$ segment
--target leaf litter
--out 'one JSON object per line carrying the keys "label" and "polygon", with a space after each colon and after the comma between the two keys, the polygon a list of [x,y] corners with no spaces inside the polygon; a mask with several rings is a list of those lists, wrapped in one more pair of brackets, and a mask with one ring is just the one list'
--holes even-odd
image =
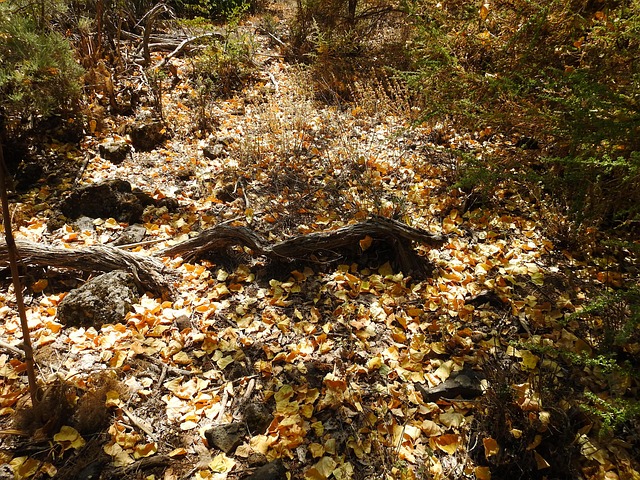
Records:
{"label": "leaf litter", "polygon": [[[599,265],[575,260],[545,237],[526,192],[496,191],[493,207],[465,208],[465,192],[450,186],[456,170],[455,149],[463,145],[479,157],[488,149],[508,148],[503,138],[485,146],[474,135],[452,132],[446,145],[428,140],[443,126],[418,125],[392,111],[371,111],[367,105],[344,108],[319,104],[313,97],[305,71],[275,56],[262,64],[258,79],[233,98],[216,102],[210,115],[216,119],[214,134],[195,130],[187,61],[173,58],[181,82],[163,91],[163,111],[174,136],[153,152],[136,152],[116,166],[94,154],[105,140],[121,137],[114,127],[122,118],[86,137],[81,148],[92,156],[81,181],[82,185],[120,177],[158,198],[171,195],[181,204],[178,213],[148,206],[143,216],[147,239],[133,250],[148,256],[222,222],[253,227],[273,241],[316,231],[336,229],[378,214],[448,237],[441,249],[415,248],[437,266],[431,277],[419,282],[372,255],[367,265],[313,261],[279,271],[240,248],[190,263],[179,257],[163,260],[180,274],[172,301],[144,294],[122,324],[66,329],[56,320],[56,307],[68,290],[83,279],[47,280],[47,272],[29,285],[28,316],[41,376],[49,387],[44,396],[55,415],[13,422],[27,389],[23,361],[10,351],[0,353],[2,445],[0,456],[18,478],[74,478],[80,470],[68,470],[79,454],[97,458],[107,478],[126,472],[127,478],[144,478],[126,467],[155,456],[161,469],[146,478],[240,479],[268,463],[282,460],[291,477],[312,480],[362,478],[491,478],[490,468],[513,463],[511,456],[521,455],[522,467],[542,474],[563,455],[578,455],[575,465],[588,478],[638,478],[637,439],[605,441],[592,433],[593,420],[567,399],[549,396],[541,386],[579,390],[582,382],[591,382],[589,389],[606,397],[612,375],[594,369],[575,382],[563,356],[588,352],[591,348],[570,320],[586,297],[586,284],[608,281]],[[50,233],[45,226],[52,190],[46,185],[19,198],[16,237],[71,248],[112,243],[128,225],[109,219],[95,219],[88,230],[69,223]],[[0,291],[0,339],[9,345],[19,345],[22,337],[10,287]],[[207,430],[236,422],[245,425],[231,451],[223,451],[208,442]],[[471,372],[484,394],[474,399],[447,388],[432,399],[430,390]],[[616,389],[637,389],[637,377],[621,374]],[[222,146],[213,159],[202,152],[211,143]],[[358,244],[363,253],[369,252],[373,238],[363,237]],[[553,435],[573,435],[560,450]],[[43,446],[49,453],[33,452],[28,445]],[[103,420],[89,423],[90,410]],[[517,213],[527,203],[527,215]],[[572,418],[571,426],[557,418]],[[29,441],[15,433],[31,434]]]}

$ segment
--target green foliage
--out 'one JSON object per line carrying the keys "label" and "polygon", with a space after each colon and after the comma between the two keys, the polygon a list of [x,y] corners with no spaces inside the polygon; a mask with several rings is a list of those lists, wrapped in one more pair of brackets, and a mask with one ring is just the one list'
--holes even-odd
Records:
{"label": "green foliage", "polygon": [[171,0],[170,5],[174,7],[179,15],[190,17],[200,17],[212,19],[223,19],[227,18],[233,14],[233,12],[253,10],[259,6],[260,2],[255,0],[248,1],[246,0]]}
{"label": "green foliage", "polygon": [[63,37],[54,32],[39,32],[32,20],[9,11],[7,7],[0,7],[0,130],[17,136],[30,128],[40,119],[60,114],[70,114],[77,110],[80,93],[80,82],[82,70],[76,62],[69,44]]}
{"label": "green foliage", "polygon": [[472,129],[490,125],[547,140],[555,149],[553,163],[566,167],[543,178],[551,190],[557,186],[564,194],[565,202],[581,221],[610,226],[612,220],[637,218],[639,201],[637,172],[640,147],[640,84],[638,80],[640,36],[640,3],[636,0],[611,4],[584,0],[539,2],[523,0],[506,0],[484,5],[460,1],[418,0],[408,3],[416,28],[416,35],[412,45],[418,68],[406,76],[412,87],[427,97],[425,113],[427,117],[454,118]]}
{"label": "green foliage", "polygon": [[253,39],[250,35],[239,28],[240,18],[244,11],[240,9],[233,11],[227,22],[224,40],[213,40],[193,62],[192,79],[197,96],[196,105],[199,111],[198,120],[199,128],[207,130],[213,123],[208,114],[211,102],[218,98],[229,97],[244,86],[255,75],[256,67],[254,60],[255,45]]}
{"label": "green foliage", "polygon": [[541,177],[548,190],[563,198],[578,221],[588,220],[606,227],[614,227],[622,223],[640,219],[640,151],[633,151],[628,157],[620,156],[614,158],[606,153],[599,156],[570,156],[561,158],[555,157],[547,158],[546,162],[553,167]]}
{"label": "green foliage", "polygon": [[607,437],[627,426],[637,425],[640,418],[640,403],[636,400],[630,400],[619,398],[612,398],[604,399],[590,392],[585,392],[586,403],[581,404],[581,408],[601,421],[599,433],[600,437]]}
{"label": "green foliage", "polygon": [[618,350],[623,350],[627,344],[640,342],[640,333],[638,327],[640,323],[640,287],[633,286],[626,289],[605,292],[589,303],[579,312],[573,314],[570,320],[579,319],[588,323],[590,335],[601,351],[609,353]]}
{"label": "green foliage", "polygon": [[290,25],[289,55],[299,61],[311,64],[312,75],[317,96],[331,103],[338,103],[343,100],[353,100],[354,87],[358,82],[361,86],[367,83],[363,79],[375,78],[389,68],[405,69],[410,62],[405,45],[410,27],[407,22],[399,1],[392,2],[377,0],[298,0],[296,14]]}

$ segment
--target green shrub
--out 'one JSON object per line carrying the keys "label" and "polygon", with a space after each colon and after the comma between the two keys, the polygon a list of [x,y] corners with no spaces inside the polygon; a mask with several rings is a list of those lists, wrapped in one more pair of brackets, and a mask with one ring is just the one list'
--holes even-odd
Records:
{"label": "green shrub", "polygon": [[638,328],[640,324],[640,286],[632,286],[625,289],[606,291],[586,305],[581,311],[573,314],[572,319],[581,319],[589,329],[588,334],[593,340],[594,345],[602,352],[609,353],[623,352],[626,346],[631,343],[636,344],[640,342],[640,332]]}
{"label": "green shrub", "polygon": [[376,0],[298,0],[296,14],[289,26],[290,34],[288,55],[298,61],[311,64],[312,74],[318,96],[328,101],[352,100],[353,86],[359,80],[370,77],[373,71],[381,71],[391,68],[405,69],[409,62],[404,44],[408,37],[409,28],[401,2]]}
{"label": "green shrub", "polygon": [[612,398],[604,399],[590,392],[585,392],[585,396],[586,402],[581,404],[581,408],[588,413],[600,420],[599,430],[598,433],[601,438],[606,438],[624,429],[628,429],[632,435],[629,437],[637,442],[639,441],[640,430],[638,427],[638,419],[640,419],[640,401],[620,398]]}
{"label": "green shrub", "polygon": [[252,36],[239,28],[239,23],[243,10],[235,10],[228,18],[223,39],[219,40],[214,40],[193,60],[191,78],[193,83],[195,95],[195,107],[198,112],[197,127],[202,130],[208,130],[216,122],[210,118],[211,103],[217,99],[228,97],[240,90],[252,79],[256,71],[256,64],[254,60],[255,44]]}
{"label": "green shrub", "polygon": [[32,20],[11,12],[5,7],[0,7],[0,132],[5,136],[10,134],[16,137],[33,127],[41,120],[56,115],[69,115],[77,110],[81,91],[80,83],[82,70],[74,59],[70,44],[60,35],[53,32],[39,32]]}
{"label": "green shrub", "polygon": [[568,209],[581,214],[575,218],[595,224],[611,225],[611,221],[638,218],[637,167],[640,148],[640,84],[638,77],[640,62],[637,52],[640,47],[640,2],[591,2],[587,0],[536,2],[525,0],[501,0],[483,5],[455,0],[448,2],[422,0],[409,3],[417,32],[413,42],[413,55],[418,67],[406,76],[413,88],[425,94],[425,116],[441,119],[455,118],[459,126],[475,129],[493,126],[505,133],[511,132],[534,137],[542,141],[554,158],[550,161],[556,165],[552,175],[539,177],[555,195],[560,188]]}
{"label": "green shrub", "polygon": [[169,3],[176,11],[179,15],[189,17],[202,17],[212,19],[219,19],[228,17],[232,12],[240,10],[243,11],[254,11],[260,8],[261,4],[261,0],[171,0]]}

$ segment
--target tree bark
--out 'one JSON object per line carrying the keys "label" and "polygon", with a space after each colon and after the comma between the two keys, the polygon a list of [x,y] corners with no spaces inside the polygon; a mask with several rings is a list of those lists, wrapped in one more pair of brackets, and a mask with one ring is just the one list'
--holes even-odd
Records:
{"label": "tree bark", "polygon": [[[156,258],[145,256],[109,246],[93,246],[84,248],[70,249],[45,245],[20,240],[16,245],[25,264],[55,267],[82,271],[105,272],[116,270],[125,270],[133,274],[140,287],[158,294],[166,298],[171,298],[173,293],[173,284],[178,278],[176,273]],[[9,256],[9,250],[4,242],[0,242],[0,263],[7,263]]]}
{"label": "tree bark", "polygon": [[156,256],[173,256],[180,255],[186,260],[194,259],[210,251],[222,251],[231,246],[249,247],[254,254],[264,256],[279,262],[286,261],[321,262],[321,258],[337,260],[341,257],[353,256],[354,252],[363,252],[361,241],[368,237],[377,245],[384,244],[392,249],[396,266],[406,273],[425,275],[431,272],[427,262],[412,249],[412,242],[426,243],[432,246],[442,245],[447,238],[432,234],[424,230],[415,228],[394,220],[376,216],[358,224],[348,225],[339,229],[297,236],[272,244],[259,234],[245,227],[221,224],[201,232],[198,236],[157,252]]}

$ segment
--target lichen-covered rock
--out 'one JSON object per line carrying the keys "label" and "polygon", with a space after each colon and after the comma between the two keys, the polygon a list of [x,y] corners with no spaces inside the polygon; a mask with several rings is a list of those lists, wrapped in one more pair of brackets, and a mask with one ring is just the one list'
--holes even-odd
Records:
{"label": "lichen-covered rock", "polygon": [[135,223],[141,222],[144,209],[148,206],[165,207],[172,212],[180,206],[176,199],[168,197],[156,200],[148,194],[132,187],[130,183],[124,180],[114,179],[95,184],[76,188],[62,201],[59,208],[67,218],[75,219],[81,216],[86,216],[92,218],[114,218],[120,222]]}
{"label": "lichen-covered rock", "polygon": [[94,185],[84,186],[76,189],[61,203],[60,208],[62,212],[66,217],[74,219],[82,215],[93,218],[113,218],[122,222],[135,223],[141,220],[145,205],[137,195],[133,193],[131,185],[127,181],[115,179]]}
{"label": "lichen-covered rock", "polygon": [[59,304],[57,313],[58,319],[62,324],[69,326],[79,326],[88,327],[92,326],[98,329],[104,324],[113,323],[122,323],[126,315],[131,309],[133,304],[139,300],[139,294],[132,274],[122,271],[113,271],[99,276],[89,281],[82,286],[71,291]]}
{"label": "lichen-covered rock", "polygon": [[111,140],[99,145],[99,150],[100,156],[114,164],[119,164],[123,162],[131,151],[131,145],[123,140]]}
{"label": "lichen-covered rock", "polygon": [[163,123],[156,119],[148,118],[146,119],[136,120],[136,122],[128,126],[127,131],[131,139],[132,146],[138,151],[151,151],[161,144],[166,138],[166,129]]}

